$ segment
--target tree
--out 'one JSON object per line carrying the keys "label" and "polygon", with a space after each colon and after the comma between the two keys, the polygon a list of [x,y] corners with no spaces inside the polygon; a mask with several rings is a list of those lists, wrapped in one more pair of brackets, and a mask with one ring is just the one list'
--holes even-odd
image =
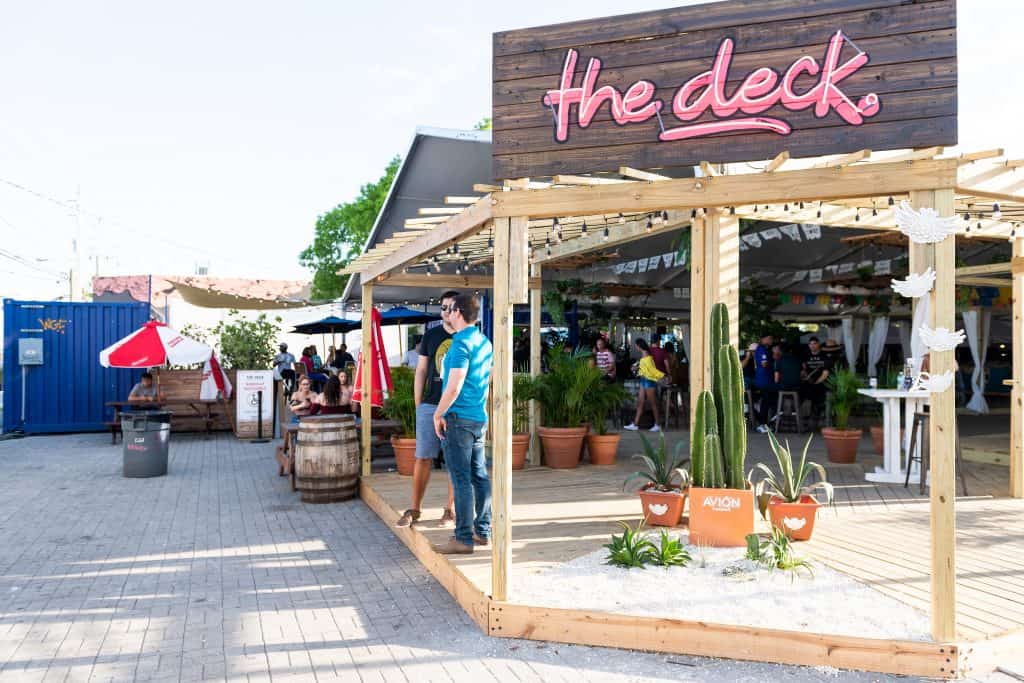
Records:
{"label": "tree", "polygon": [[220,361],[225,368],[248,369],[269,369],[271,365],[280,331],[281,317],[276,317],[271,321],[264,312],[253,320],[247,319],[237,310],[232,309],[228,312],[227,321],[221,321],[210,333],[217,338],[220,351]]}
{"label": "tree", "polygon": [[395,156],[388,164],[380,180],[362,185],[359,195],[352,201],[340,204],[317,218],[313,243],[299,254],[300,264],[314,271],[311,293],[313,299],[333,299],[339,297],[343,292],[349,276],[336,273],[361,253],[384,202],[401,162],[400,157]]}
{"label": "tree", "polygon": [[484,117],[477,122],[474,126],[474,130],[487,131],[492,130],[492,117]]}

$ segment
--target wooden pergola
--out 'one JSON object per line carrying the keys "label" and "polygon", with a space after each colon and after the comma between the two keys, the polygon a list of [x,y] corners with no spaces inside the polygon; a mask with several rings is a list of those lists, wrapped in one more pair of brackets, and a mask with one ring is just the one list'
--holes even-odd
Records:
{"label": "wooden pergola", "polygon": [[[363,362],[369,362],[370,316],[375,284],[493,289],[494,340],[493,403],[490,429],[493,449],[492,601],[509,600],[512,406],[512,306],[530,303],[532,344],[531,373],[540,372],[541,268],[547,263],[689,226],[692,247],[690,388],[694,395],[711,384],[705,351],[709,308],[719,301],[731,308],[731,341],[738,343],[740,217],[887,231],[897,230],[893,209],[904,199],[917,209],[932,207],[943,216],[960,215],[958,236],[1012,239],[1013,307],[1013,367],[1010,496],[1024,498],[1024,428],[1020,379],[1024,364],[1024,251],[1017,222],[1024,219],[1024,196],[1016,194],[1024,183],[1018,171],[1024,160],[1006,160],[1001,149],[943,157],[941,147],[894,153],[878,160],[867,151],[797,163],[786,152],[762,163],[729,169],[703,162],[696,177],[674,179],[652,172],[622,167],[616,176],[556,176],[544,181],[525,179],[473,188],[484,196],[450,197],[443,214],[407,220],[405,231],[366,253],[343,272],[360,274],[363,312]],[[956,638],[955,550],[954,393],[948,391],[931,395],[931,632],[937,643]],[[955,238],[932,244],[909,243],[910,272],[934,268],[938,278],[929,297],[929,326],[955,329]],[[370,389],[363,384],[363,475],[370,474]],[[938,374],[954,368],[953,351],[931,352],[931,371]],[[475,272],[490,261],[493,275]],[[532,431],[539,422],[538,408],[532,409]],[[534,436],[533,463],[540,463]],[[364,367],[364,383],[372,374]]]}

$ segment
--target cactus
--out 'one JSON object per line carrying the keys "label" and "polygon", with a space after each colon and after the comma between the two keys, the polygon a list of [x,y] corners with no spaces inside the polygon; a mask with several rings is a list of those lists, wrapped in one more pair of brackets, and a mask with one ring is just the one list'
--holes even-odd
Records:
{"label": "cactus", "polygon": [[744,469],[747,446],[745,421],[743,415],[743,382],[741,368],[737,350],[730,345],[722,345],[718,351],[716,369],[715,387],[718,392],[718,401],[720,420],[720,431],[725,469],[726,487],[745,490],[746,484]]}
{"label": "cactus", "polygon": [[706,434],[704,441],[704,448],[709,468],[706,478],[706,488],[721,488],[725,487],[725,482],[723,470],[723,461],[719,435],[717,434]]}
{"label": "cactus", "polygon": [[727,306],[722,303],[716,303],[711,307],[708,333],[710,358],[709,359],[710,377],[716,377],[717,350],[722,346],[730,343],[729,331],[729,315]]}
{"label": "cactus", "polygon": [[[691,456],[691,473],[694,484],[701,487],[712,487],[711,481],[717,468],[713,460],[709,461],[709,457],[705,447],[707,439],[718,434],[717,418],[717,412],[713,396],[709,391],[704,391],[698,396],[693,427],[693,442]],[[718,456],[720,458],[720,449]]]}

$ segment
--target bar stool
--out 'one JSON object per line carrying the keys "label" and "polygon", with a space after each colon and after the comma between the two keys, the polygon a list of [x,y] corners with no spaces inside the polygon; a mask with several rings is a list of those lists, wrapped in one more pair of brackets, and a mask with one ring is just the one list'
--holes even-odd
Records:
{"label": "bar stool", "polygon": [[[930,470],[930,413],[917,412],[914,416],[907,459],[907,471],[904,488],[908,488],[912,464],[920,461],[919,493],[924,495],[927,476]],[[964,496],[968,495],[964,471],[958,425],[954,419],[955,468]],[[919,432],[921,443],[921,456],[916,458],[915,453]]]}
{"label": "bar stool", "polygon": [[668,386],[663,389],[664,403],[664,411],[663,428],[669,428],[669,421],[673,406],[675,409],[675,422],[676,428],[681,428],[681,417],[684,406],[684,391],[683,387],[674,384]]}
{"label": "bar stool", "polygon": [[748,424],[750,429],[756,429],[758,425],[757,418],[757,414],[754,403],[753,392],[750,388],[745,389],[745,399],[747,404],[748,414]]}
{"label": "bar stool", "polygon": [[[780,432],[785,418],[792,418],[797,433],[802,433],[803,429],[802,418],[800,412],[800,400],[798,391],[794,390],[779,391],[778,398],[776,416],[777,421],[775,431]],[[791,410],[785,410],[788,405]]]}

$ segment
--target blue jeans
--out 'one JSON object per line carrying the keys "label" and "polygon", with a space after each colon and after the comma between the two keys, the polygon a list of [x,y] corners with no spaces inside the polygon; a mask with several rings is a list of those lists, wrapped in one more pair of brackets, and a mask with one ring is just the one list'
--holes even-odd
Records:
{"label": "blue jeans", "polygon": [[450,413],[446,416],[447,430],[442,445],[454,491],[455,514],[456,520],[455,538],[461,543],[472,546],[474,533],[483,538],[489,538],[491,534],[491,489],[484,451],[484,434],[486,423],[462,419]]}

